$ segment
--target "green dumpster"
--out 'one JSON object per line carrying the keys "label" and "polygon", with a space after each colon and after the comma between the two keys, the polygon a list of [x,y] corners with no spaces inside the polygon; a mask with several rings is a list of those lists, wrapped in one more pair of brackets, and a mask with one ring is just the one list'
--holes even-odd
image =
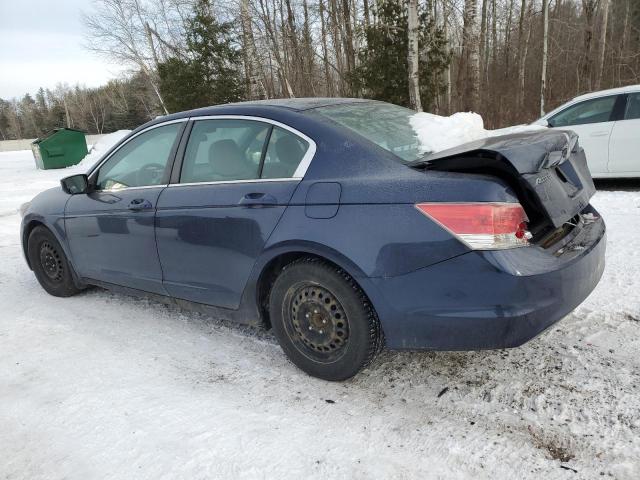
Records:
{"label": "green dumpster", "polygon": [[31,145],[36,163],[37,169],[51,169],[62,168],[74,165],[78,163],[86,156],[88,152],[86,143],[85,132],[76,129],[68,128],[58,128],[49,132],[44,136],[35,140]]}

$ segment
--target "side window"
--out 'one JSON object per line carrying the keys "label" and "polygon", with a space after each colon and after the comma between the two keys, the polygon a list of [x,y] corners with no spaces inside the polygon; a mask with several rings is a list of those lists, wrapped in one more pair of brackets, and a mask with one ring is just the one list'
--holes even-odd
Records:
{"label": "side window", "polygon": [[99,190],[158,185],[164,183],[167,166],[172,149],[183,123],[174,123],[152,129],[135,137],[118,150],[100,167],[97,177],[96,188]]}
{"label": "side window", "polygon": [[557,127],[597,123],[610,121],[612,112],[618,96],[613,95],[605,97],[587,100],[572,106],[557,114],[549,119],[550,126]]}
{"label": "side window", "polygon": [[264,145],[270,125],[258,121],[230,119],[214,119],[210,120],[197,120],[192,129],[185,153],[182,167],[180,183],[188,183],[257,179]]}
{"label": "side window", "polygon": [[640,92],[636,93],[631,93],[628,95],[624,118],[625,120],[636,119],[640,119]]}
{"label": "side window", "polygon": [[308,149],[309,145],[307,141],[288,131],[279,127],[274,127],[268,145],[261,178],[288,178],[292,177]]}

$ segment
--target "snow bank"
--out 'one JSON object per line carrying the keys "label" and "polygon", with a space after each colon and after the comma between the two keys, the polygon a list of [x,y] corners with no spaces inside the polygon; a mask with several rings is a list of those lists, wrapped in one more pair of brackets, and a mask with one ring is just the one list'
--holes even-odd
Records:
{"label": "snow bank", "polygon": [[478,114],[470,112],[459,112],[447,117],[423,112],[418,112],[410,118],[410,124],[416,134],[422,152],[436,152],[448,149],[461,144],[488,137],[531,131],[537,131],[548,127],[536,125],[522,125],[493,130],[485,130],[482,117]]}
{"label": "snow bank", "polygon": [[89,152],[78,165],[86,169],[90,168],[97,161],[112,147],[123,138],[129,134],[132,130],[118,130],[118,131],[102,136],[91,148]]}

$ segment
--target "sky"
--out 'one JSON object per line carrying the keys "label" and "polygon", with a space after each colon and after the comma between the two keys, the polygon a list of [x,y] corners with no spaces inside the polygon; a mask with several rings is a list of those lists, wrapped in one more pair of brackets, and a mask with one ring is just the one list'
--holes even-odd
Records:
{"label": "sky", "polygon": [[83,47],[85,30],[81,20],[81,12],[91,12],[93,4],[92,0],[0,0],[0,98],[20,97],[26,93],[34,94],[40,86],[53,89],[58,83],[79,84],[89,86],[98,86],[119,75],[124,71],[122,67],[111,63],[87,50]]}

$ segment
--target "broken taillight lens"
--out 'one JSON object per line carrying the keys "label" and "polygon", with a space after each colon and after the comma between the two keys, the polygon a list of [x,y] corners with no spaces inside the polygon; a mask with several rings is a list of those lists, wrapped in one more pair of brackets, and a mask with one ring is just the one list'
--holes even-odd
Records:
{"label": "broken taillight lens", "polygon": [[527,228],[527,217],[525,211],[519,203],[497,203],[479,202],[477,203],[422,203],[416,204],[418,210],[441,225],[473,249],[484,250],[503,249],[528,246],[531,235]]}

